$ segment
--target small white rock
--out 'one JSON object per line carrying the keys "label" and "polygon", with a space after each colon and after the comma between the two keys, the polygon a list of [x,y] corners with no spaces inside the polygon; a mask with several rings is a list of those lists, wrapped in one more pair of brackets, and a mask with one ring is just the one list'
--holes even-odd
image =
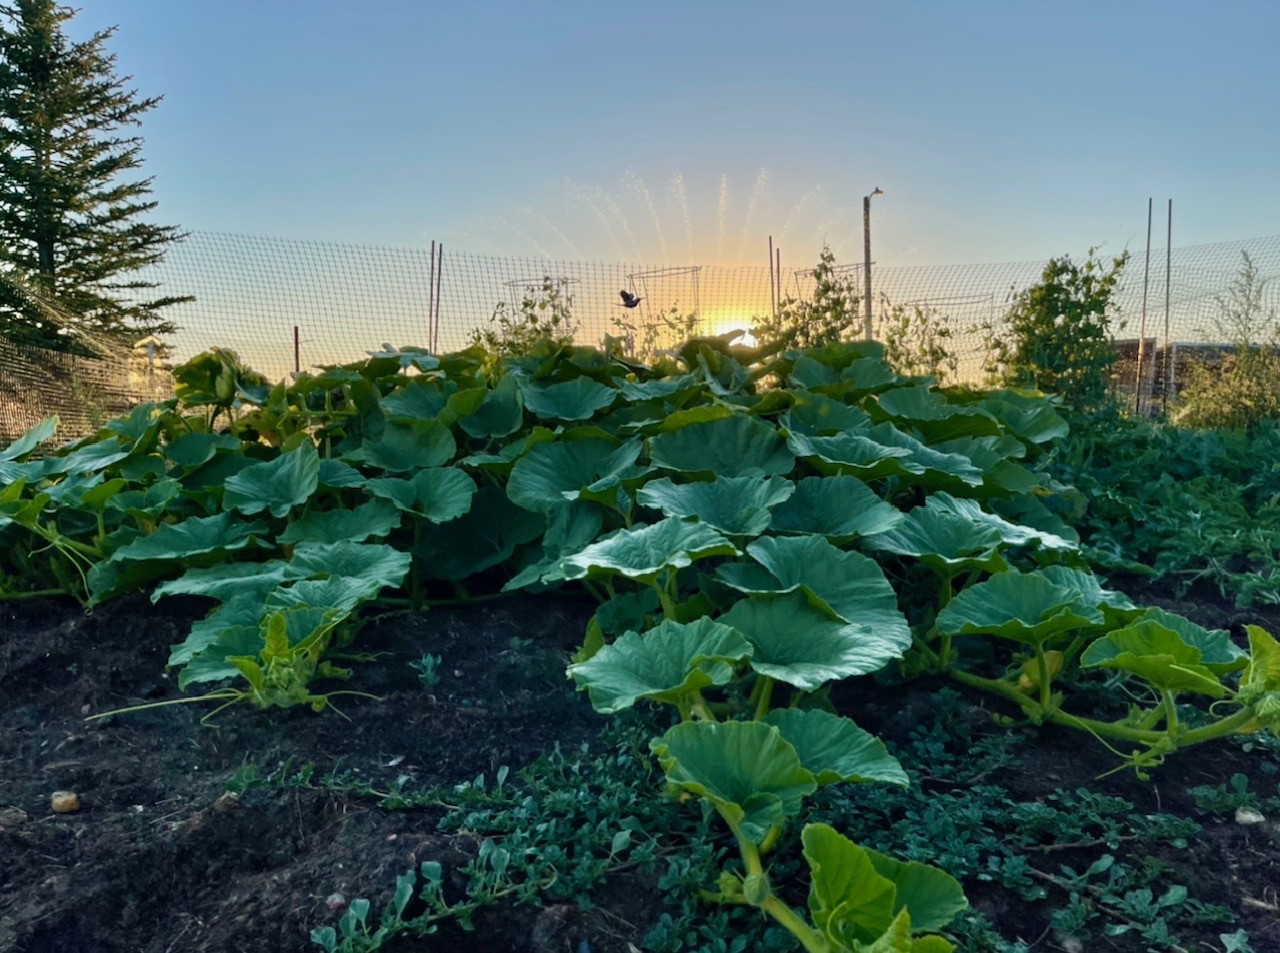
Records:
{"label": "small white rock", "polygon": [[80,800],[77,793],[66,791],[56,791],[51,795],[50,804],[51,810],[55,813],[62,814],[77,813],[80,809]]}
{"label": "small white rock", "polygon": [[341,892],[334,892],[329,895],[325,901],[326,906],[331,910],[336,910],[341,909],[347,905],[346,897]]}
{"label": "small white rock", "polygon": [[1264,815],[1252,809],[1240,807],[1235,811],[1235,820],[1237,824],[1244,825],[1254,825],[1264,823],[1266,819]]}

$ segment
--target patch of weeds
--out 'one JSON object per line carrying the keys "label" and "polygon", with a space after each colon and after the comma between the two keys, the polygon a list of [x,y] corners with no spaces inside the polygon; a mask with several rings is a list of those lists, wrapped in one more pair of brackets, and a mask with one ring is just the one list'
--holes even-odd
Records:
{"label": "patch of weeds", "polygon": [[416,671],[420,682],[425,688],[430,689],[438,685],[440,680],[439,667],[442,661],[442,656],[428,654],[423,655],[420,660],[409,663],[410,667]]}
{"label": "patch of weeds", "polygon": [[712,909],[698,899],[699,892],[713,889],[732,846],[713,813],[664,799],[646,747],[654,729],[637,716],[614,719],[597,749],[554,750],[514,776],[501,767],[492,783],[482,775],[465,784],[417,788],[406,775],[381,788],[340,764],[322,774],[314,765],[284,764],[268,772],[247,764],[228,779],[226,789],[240,794],[263,789],[304,789],[371,801],[383,810],[444,809],[437,829],[475,845],[473,860],[454,872],[430,861],[397,877],[393,894],[378,913],[367,898],[354,899],[336,926],[316,927],[310,938],[327,953],[373,953],[399,935],[422,936],[434,933],[445,919],[469,928],[479,910],[501,903],[573,902],[583,910],[592,908],[591,892],[609,877],[632,869],[656,884],[665,908],[641,943],[647,953],[782,953],[796,948],[791,936],[744,908]]}
{"label": "patch of weeds", "polygon": [[1267,812],[1280,809],[1280,797],[1266,797],[1249,790],[1249,778],[1240,772],[1231,777],[1229,784],[1207,785],[1189,788],[1188,793],[1195,799],[1197,807],[1201,810],[1213,815],[1230,815],[1242,810]]}
{"label": "patch of weeds", "polygon": [[[905,741],[889,745],[914,782],[905,792],[858,785],[826,789],[818,796],[814,819],[837,818],[858,842],[895,856],[939,865],[964,882],[996,886],[1017,896],[1018,904],[1043,904],[1043,929],[1086,942],[1097,937],[1137,936],[1152,951],[1179,947],[1176,930],[1206,923],[1232,924],[1235,916],[1229,909],[1200,902],[1172,878],[1171,867],[1156,854],[1185,849],[1200,827],[1193,821],[1167,814],[1140,814],[1128,800],[1086,788],[1060,789],[1033,801],[1020,800],[997,780],[1002,769],[1013,766],[1017,735],[972,736],[958,694],[944,690],[929,718],[913,728]],[[948,937],[962,949],[979,953],[1022,953],[1036,945],[1037,936],[1009,938],[979,910],[970,910],[953,922]],[[1221,791],[1228,799],[1239,790]]]}

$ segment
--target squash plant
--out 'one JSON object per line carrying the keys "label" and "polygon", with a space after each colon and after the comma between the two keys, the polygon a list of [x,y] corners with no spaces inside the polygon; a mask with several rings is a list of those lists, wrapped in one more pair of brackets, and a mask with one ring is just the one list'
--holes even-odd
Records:
{"label": "squash plant", "polygon": [[[322,598],[315,608],[344,614],[336,626],[298,656],[321,655],[353,636],[360,607],[371,602],[427,608],[432,602],[580,584],[601,600],[597,626],[606,638],[649,628],[658,618],[688,622],[729,612],[738,600],[800,601],[852,624],[877,617],[854,585],[873,563],[885,574],[878,598],[905,610],[910,643],[884,672],[938,672],[1004,698],[1028,721],[1055,721],[1137,746],[1124,756],[1141,769],[1186,744],[1267,724],[1266,689],[1241,691],[1243,666],[1220,634],[1207,641],[1182,625],[1141,624],[1139,608],[1098,602],[1069,524],[1074,492],[1035,472],[1034,459],[1066,426],[1051,404],[1034,393],[945,389],[891,371],[878,344],[861,342],[782,352],[734,347],[726,337],[691,340],[654,368],[590,348],[543,342],[522,356],[496,359],[479,348],[443,356],[385,345],[366,359],[269,386],[226,351],[209,352],[175,371],[179,397],[139,408],[68,448],[39,455],[55,424],[48,420],[0,454],[0,598],[67,591],[91,606],[132,589],[223,569],[248,579],[293,563],[305,543],[385,546],[404,556],[404,570],[361,584],[355,606]],[[172,653],[170,665],[199,672],[241,673],[258,703],[280,696],[252,683],[266,669],[272,609],[260,591],[233,612],[213,588],[211,614]],[[1108,723],[1072,706],[1073,689],[1100,672],[1119,673],[1137,688],[1134,710]],[[1176,720],[1177,702],[1198,695],[1212,701],[1216,728],[1190,730]],[[303,682],[330,672],[318,657],[288,663]],[[288,628],[291,647],[317,631]],[[248,657],[258,668],[239,668],[228,660]]]}

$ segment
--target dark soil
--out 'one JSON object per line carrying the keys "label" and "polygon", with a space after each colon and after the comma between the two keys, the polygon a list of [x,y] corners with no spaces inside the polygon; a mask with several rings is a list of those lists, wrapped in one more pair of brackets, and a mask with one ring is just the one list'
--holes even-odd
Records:
{"label": "dark soil", "polygon": [[[475,836],[439,832],[440,810],[386,811],[323,789],[261,789],[232,802],[222,797],[229,777],[247,763],[268,770],[286,762],[332,767],[336,761],[382,789],[405,773],[417,784],[458,784],[506,765],[514,772],[559,745],[565,752],[598,740],[605,723],[564,676],[564,664],[581,639],[589,607],[544,596],[378,618],[360,632],[359,649],[384,655],[356,665],[351,687],[380,697],[337,699],[345,714],[229,709],[204,728],[208,706],[174,705],[87,722],[85,715],[180,695],[163,669],[170,645],[182,640],[206,604],[131,596],[84,614],[70,602],[0,603],[0,953],[166,953],[170,951],[315,951],[309,931],[336,922],[349,898],[369,897],[376,916],[399,874],[431,859],[454,871],[476,852]],[[1249,827],[1198,812],[1187,786],[1222,783],[1238,772],[1252,777],[1251,791],[1275,792],[1276,776],[1259,774],[1259,758],[1227,742],[1177,756],[1146,784],[1123,772],[1095,782],[1115,761],[1103,748],[1070,731],[1044,730],[1022,748],[1017,769],[1002,771],[999,783],[1031,801],[1055,789],[1084,787],[1129,798],[1143,812],[1169,811],[1195,817],[1204,825],[1187,849],[1168,856],[1198,899],[1230,907],[1258,953],[1280,950],[1280,827],[1273,818]],[[637,950],[664,909],[654,878],[635,873],[616,876],[597,891],[586,913],[569,906],[507,906],[479,915],[474,933],[445,932],[393,949],[621,953]],[[1009,938],[1044,939],[1038,949],[1065,949],[1048,933],[1046,905],[1022,903],[984,884],[966,884],[972,900]],[[899,721],[886,713],[928,709],[929,687],[874,691],[861,723],[873,730]],[[1258,622],[1280,632],[1280,617],[1237,617],[1206,599],[1176,605],[1204,625]],[[440,683],[428,691],[407,663],[428,652],[443,656]],[[49,797],[60,790],[79,794],[80,811],[55,815]],[[1197,932],[1195,949],[1222,949],[1215,924]],[[1098,948],[1140,951],[1145,944],[1119,936]],[[1142,601],[1173,605],[1168,595],[1152,591]]]}

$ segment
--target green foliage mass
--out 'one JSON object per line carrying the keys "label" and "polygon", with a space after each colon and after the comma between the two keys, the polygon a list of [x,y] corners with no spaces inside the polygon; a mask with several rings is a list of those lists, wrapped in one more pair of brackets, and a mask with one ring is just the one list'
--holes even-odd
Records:
{"label": "green foliage mass", "polygon": [[1112,337],[1114,317],[1111,297],[1129,256],[1127,252],[1106,263],[1096,257],[1092,248],[1083,264],[1072,261],[1068,255],[1048,261],[1039,283],[1016,293],[1000,330],[992,336],[991,372],[1009,386],[1031,387],[1063,397],[1071,406],[1084,411],[1105,404],[1110,386],[1110,369],[1116,358]]}
{"label": "green foliage mass", "polygon": [[1254,430],[1263,422],[1280,418],[1280,323],[1274,307],[1267,308],[1265,296],[1269,281],[1260,277],[1248,252],[1242,252],[1243,260],[1240,271],[1225,294],[1217,297],[1218,313],[1214,320],[1214,330],[1219,341],[1229,345],[1231,349],[1220,360],[1212,362],[1190,362],[1183,371],[1184,377],[1171,418],[1178,425],[1190,428],[1238,429]]}
{"label": "green foliage mass", "polygon": [[761,345],[779,344],[787,348],[820,347],[861,335],[862,325],[859,294],[854,279],[840,273],[836,265],[834,254],[825,245],[812,274],[815,283],[810,298],[804,299],[787,296],[780,301],[776,314],[756,318],[752,332]]}

